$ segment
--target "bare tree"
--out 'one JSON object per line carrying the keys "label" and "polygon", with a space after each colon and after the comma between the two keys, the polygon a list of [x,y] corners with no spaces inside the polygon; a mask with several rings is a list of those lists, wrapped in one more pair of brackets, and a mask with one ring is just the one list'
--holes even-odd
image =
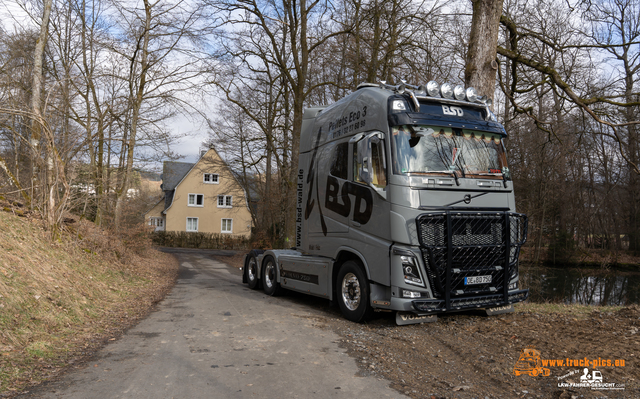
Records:
{"label": "bare tree", "polygon": [[[115,225],[120,226],[123,203],[127,196],[138,143],[146,135],[153,137],[152,131],[162,130],[161,122],[174,114],[175,110],[183,110],[196,111],[186,99],[178,94],[197,87],[201,70],[198,65],[200,54],[196,46],[204,29],[200,24],[204,16],[200,6],[186,1],[179,1],[171,4],[158,1],[143,0],[142,9],[135,6],[127,7],[120,4],[113,4],[118,12],[118,23],[124,34],[112,50],[127,60],[128,74],[124,78],[128,84],[123,113],[116,116],[123,132],[119,156],[119,176],[116,190]],[[185,58],[190,58],[190,62],[184,62]],[[179,57],[185,57],[181,63]]]}
{"label": "bare tree", "polygon": [[[309,67],[316,52],[331,38],[340,35],[343,31],[330,29],[333,4],[326,1],[316,0],[309,2],[305,0],[292,2],[288,0],[275,3],[261,3],[253,0],[235,2],[225,1],[211,3],[222,14],[226,24],[236,29],[242,26],[251,26],[260,30],[264,35],[264,41],[258,42],[247,41],[247,45],[253,49],[259,48],[255,54],[263,54],[268,58],[268,62],[277,67],[287,91],[291,96],[291,139],[285,151],[288,167],[284,198],[288,209],[295,208],[295,184],[297,177],[299,144],[302,121],[303,109],[306,100],[315,87],[309,87]],[[288,212],[285,216],[285,229],[288,239],[292,240],[294,234],[295,222],[293,215]],[[322,81],[321,85],[328,84]]]}

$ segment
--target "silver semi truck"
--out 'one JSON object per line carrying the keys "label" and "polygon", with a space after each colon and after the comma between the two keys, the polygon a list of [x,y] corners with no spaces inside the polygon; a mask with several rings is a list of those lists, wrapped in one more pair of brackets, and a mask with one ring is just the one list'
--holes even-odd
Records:
{"label": "silver semi truck", "polygon": [[437,314],[475,308],[512,310],[511,304],[526,300],[529,291],[518,288],[518,257],[527,235],[527,216],[515,212],[513,184],[510,178],[504,144],[507,134],[490,109],[486,96],[479,97],[473,89],[430,82],[425,86],[399,85],[363,84],[353,93],[327,107],[312,107],[305,110],[301,135],[297,197],[296,247],[283,250],[252,250],[245,258],[243,280],[253,289],[261,288],[270,296],[287,289],[337,301],[344,316],[351,321],[363,321],[375,310],[396,311],[398,325],[433,320]]}

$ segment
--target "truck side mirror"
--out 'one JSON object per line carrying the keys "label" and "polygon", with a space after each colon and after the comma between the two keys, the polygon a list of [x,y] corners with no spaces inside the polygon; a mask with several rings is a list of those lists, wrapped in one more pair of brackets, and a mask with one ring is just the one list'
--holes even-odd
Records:
{"label": "truck side mirror", "polygon": [[363,157],[362,160],[360,169],[359,173],[362,180],[366,183],[371,183],[372,180],[370,170],[370,165],[369,158],[367,157]]}
{"label": "truck side mirror", "polygon": [[372,175],[370,159],[371,159],[371,151],[370,138],[368,137],[361,140],[357,144],[357,164],[360,166],[358,171],[360,179],[364,182],[368,184],[371,182],[371,177]]}

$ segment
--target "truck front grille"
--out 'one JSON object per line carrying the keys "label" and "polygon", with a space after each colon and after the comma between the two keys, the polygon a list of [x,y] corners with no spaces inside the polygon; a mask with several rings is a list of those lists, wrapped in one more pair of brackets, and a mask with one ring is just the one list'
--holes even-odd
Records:
{"label": "truck front grille", "polygon": [[[417,218],[418,233],[428,279],[436,298],[442,298],[447,292],[453,297],[502,293],[506,283],[517,274],[517,262],[520,248],[526,240],[527,224],[527,217],[522,214],[503,212],[469,212],[448,211],[437,213],[423,214]],[[465,277],[491,276],[491,283],[465,285]]]}

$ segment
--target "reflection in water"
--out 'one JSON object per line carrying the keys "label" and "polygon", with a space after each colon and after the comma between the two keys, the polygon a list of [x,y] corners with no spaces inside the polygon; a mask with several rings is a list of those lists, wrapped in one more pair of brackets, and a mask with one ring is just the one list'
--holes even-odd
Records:
{"label": "reflection in water", "polygon": [[534,302],[548,302],[573,303],[595,305],[627,305],[640,303],[640,273],[616,272],[611,271],[607,272],[593,269],[532,268],[521,267],[520,280],[523,288],[530,288],[530,300]]}

